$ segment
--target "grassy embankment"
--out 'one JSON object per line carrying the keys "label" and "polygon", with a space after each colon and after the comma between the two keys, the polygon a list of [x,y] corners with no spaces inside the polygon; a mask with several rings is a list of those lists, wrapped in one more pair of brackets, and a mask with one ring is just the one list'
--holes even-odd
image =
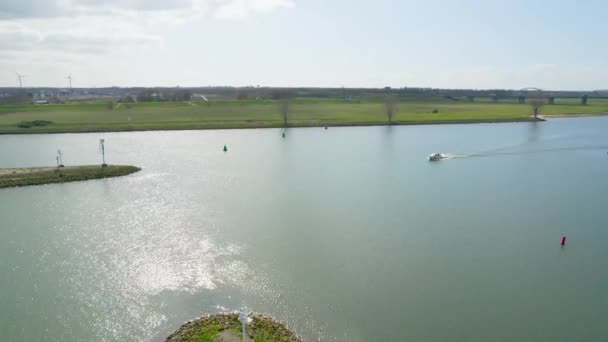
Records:
{"label": "grassy embankment", "polygon": [[132,166],[110,165],[103,168],[97,164],[92,166],[75,166],[58,168],[54,167],[26,168],[0,169],[0,188],[15,187],[56,183],[60,183],[96,179],[115,177],[126,175],[140,171],[139,168]]}
{"label": "grassy embankment", "polygon": [[[82,132],[203,129],[281,127],[282,123],[276,101],[221,101],[208,104],[203,102],[157,103],[144,103],[115,105],[113,109],[108,109],[107,105],[91,103],[86,104],[6,106],[0,106],[0,134]],[[394,124],[428,124],[525,121],[530,121],[530,106],[512,101],[494,103],[481,99],[473,103],[440,99],[433,100],[409,100],[400,102]],[[383,125],[387,122],[383,103],[379,101],[366,101],[316,100],[297,100],[291,106],[289,125],[293,127],[320,126]],[[575,100],[558,100],[555,105],[546,105],[543,110],[543,115],[547,117],[553,115],[608,114],[608,100],[593,100],[586,106],[581,105]]]}
{"label": "grassy embankment", "polygon": [[[238,341],[242,340],[241,324],[237,314],[221,314],[203,318],[184,324],[175,332],[167,338],[167,342],[209,342]],[[258,342],[300,342],[300,339],[291,332],[283,325],[267,317],[259,315],[253,315],[252,320],[247,326],[247,335],[249,341]]]}

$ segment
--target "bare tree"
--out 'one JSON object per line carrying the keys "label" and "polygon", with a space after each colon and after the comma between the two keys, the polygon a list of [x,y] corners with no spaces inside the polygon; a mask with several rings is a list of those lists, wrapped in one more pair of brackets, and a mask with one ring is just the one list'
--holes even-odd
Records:
{"label": "bare tree", "polygon": [[249,96],[247,89],[243,88],[239,88],[236,92],[236,98],[239,102],[240,100],[242,105],[244,103],[241,101],[247,100]]}
{"label": "bare tree", "polygon": [[398,108],[399,99],[397,95],[391,94],[387,94],[384,99],[385,110],[386,116],[387,114],[389,124],[393,125],[393,120]]}
{"label": "bare tree", "polygon": [[527,88],[525,90],[527,94],[527,99],[532,111],[533,116],[534,114],[534,118],[538,118],[538,115],[540,115],[545,104],[546,100],[544,93],[541,89],[533,88]]}
{"label": "bare tree", "polygon": [[283,127],[287,128],[290,114],[291,114],[291,104],[292,106],[291,100],[296,97],[297,93],[295,90],[286,88],[282,89],[278,88],[273,90],[272,97],[278,100],[278,109],[281,119],[283,122]]}
{"label": "bare tree", "polygon": [[279,110],[281,117],[283,121],[283,127],[287,128],[290,110],[290,100],[288,96],[283,96],[279,101]]}

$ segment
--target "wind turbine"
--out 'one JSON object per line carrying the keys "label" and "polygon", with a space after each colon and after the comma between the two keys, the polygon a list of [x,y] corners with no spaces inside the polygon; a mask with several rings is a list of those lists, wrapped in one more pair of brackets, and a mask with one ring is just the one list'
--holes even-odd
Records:
{"label": "wind turbine", "polygon": [[27,76],[23,75],[22,75],[18,73],[16,73],[18,80],[20,89],[21,87],[22,89],[22,78],[24,78]]}
{"label": "wind turbine", "polygon": [[67,77],[66,77],[69,81],[69,85],[71,91],[72,89],[72,77],[70,72],[70,75]]}

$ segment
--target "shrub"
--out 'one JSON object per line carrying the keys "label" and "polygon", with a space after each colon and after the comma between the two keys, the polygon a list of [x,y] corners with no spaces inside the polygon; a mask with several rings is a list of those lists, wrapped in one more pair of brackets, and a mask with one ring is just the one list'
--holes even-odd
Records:
{"label": "shrub", "polygon": [[17,124],[18,127],[21,128],[27,128],[45,126],[49,125],[53,122],[49,121],[43,120],[34,120],[32,121],[22,121]]}

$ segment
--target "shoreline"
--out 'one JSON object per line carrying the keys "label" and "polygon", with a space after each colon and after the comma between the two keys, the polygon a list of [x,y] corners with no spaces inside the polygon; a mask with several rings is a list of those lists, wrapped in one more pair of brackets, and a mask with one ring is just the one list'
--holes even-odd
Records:
{"label": "shoreline", "polygon": [[63,183],[81,181],[119,177],[131,174],[142,170],[138,167],[123,165],[109,165],[105,167],[98,165],[89,165],[85,166],[51,167],[6,168],[0,169],[0,189],[28,186]]}
{"label": "shoreline", "polygon": [[[0,136],[5,135],[59,134],[109,133],[130,132],[182,131],[228,130],[245,129],[256,129],[285,128],[281,125],[277,124],[260,122],[259,124],[239,124],[233,125],[224,123],[214,124],[204,123],[199,125],[196,123],[155,128],[134,126],[113,128],[108,127],[63,129],[34,130],[20,131],[19,130],[3,131],[0,127]],[[580,113],[558,114],[549,114],[541,115],[537,118],[529,117],[500,119],[500,118],[461,120],[436,120],[404,121],[395,122],[391,126],[385,122],[365,122],[335,123],[328,122],[294,123],[286,128],[360,127],[393,126],[443,125],[472,124],[507,123],[530,122],[544,122],[552,119],[565,118],[580,118],[608,116],[608,113]]]}
{"label": "shoreline", "polygon": [[571,113],[569,114],[558,114],[542,115],[542,117],[546,119],[549,118],[567,118],[588,117],[595,117],[608,116],[608,113]]}
{"label": "shoreline", "polygon": [[[204,125],[196,126],[196,124],[186,125],[183,128],[178,126],[153,128],[145,127],[131,127],[114,129],[101,127],[97,128],[86,128],[47,130],[35,131],[37,130],[21,131],[4,131],[0,130],[0,135],[17,135],[40,134],[64,134],[97,133],[132,132],[167,131],[217,130],[254,129],[285,128],[279,124],[261,124],[245,125],[238,125],[234,126],[226,125]],[[454,120],[404,121],[396,122],[390,125],[385,122],[364,122],[342,123],[309,123],[288,125],[287,128],[342,127],[364,127],[387,126],[406,126],[429,125],[481,124],[494,123],[540,122],[547,121],[540,117],[538,118],[524,118],[490,119]],[[598,116],[607,115],[608,114],[596,114]],[[548,117],[557,117],[550,114]],[[574,114],[571,116],[584,116]],[[589,116],[597,116],[594,114]]]}

